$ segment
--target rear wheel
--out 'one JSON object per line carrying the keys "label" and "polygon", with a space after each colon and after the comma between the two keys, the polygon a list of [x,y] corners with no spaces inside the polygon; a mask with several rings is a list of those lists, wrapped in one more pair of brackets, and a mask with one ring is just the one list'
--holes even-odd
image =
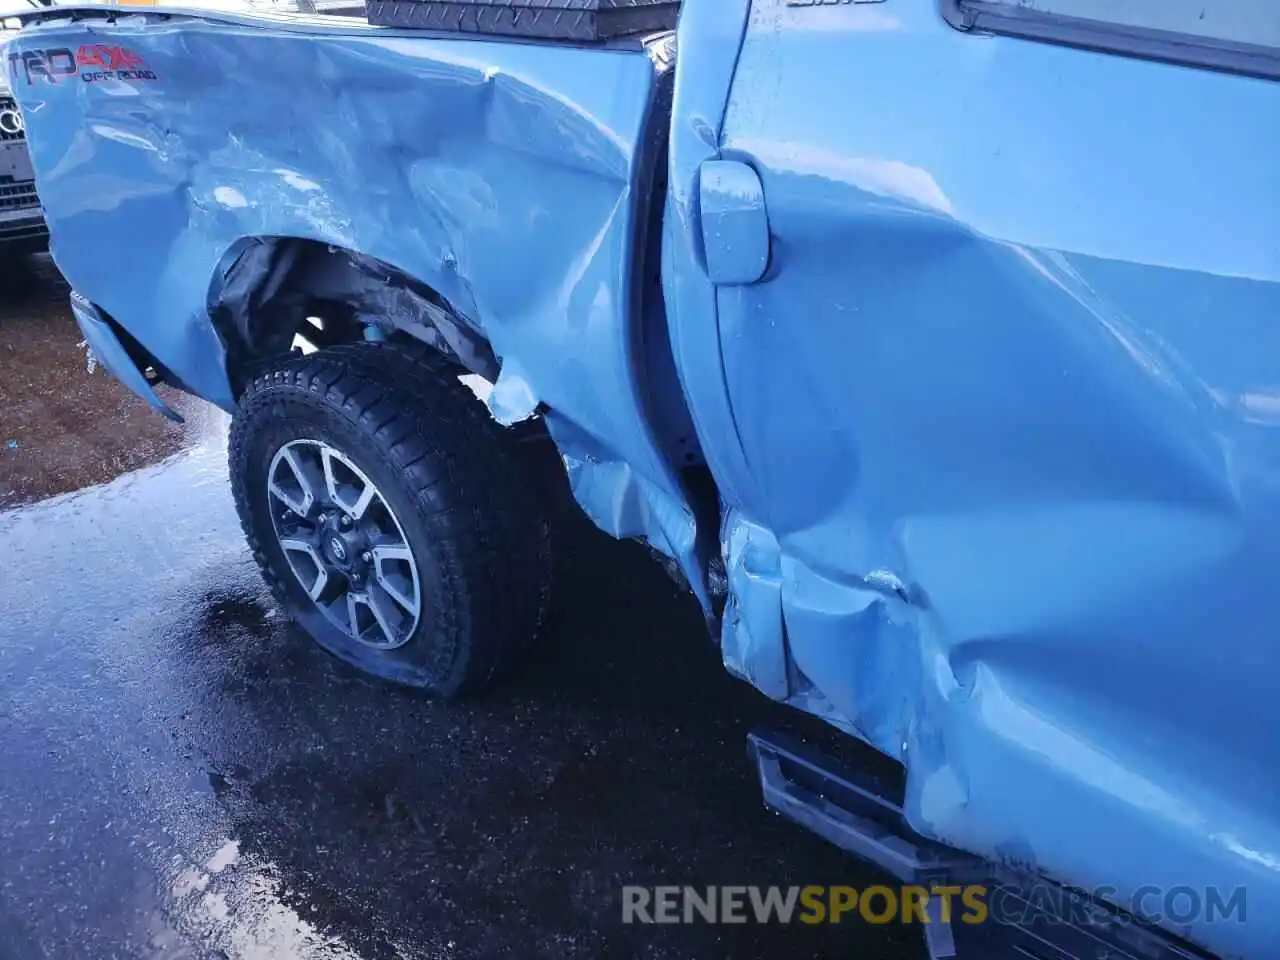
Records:
{"label": "rear wheel", "polygon": [[506,669],[541,628],[549,593],[550,551],[546,519],[505,448],[508,440],[449,366],[424,349],[366,344],[340,347],[286,360],[256,376],[243,395],[231,428],[230,467],[236,502],[246,537],[270,587],[286,612],[328,651],[375,676],[449,696],[482,687]]}

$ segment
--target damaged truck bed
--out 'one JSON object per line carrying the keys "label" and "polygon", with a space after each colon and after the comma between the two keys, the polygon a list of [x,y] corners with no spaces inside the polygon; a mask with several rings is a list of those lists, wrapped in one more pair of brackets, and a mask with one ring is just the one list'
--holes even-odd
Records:
{"label": "damaged truck bed", "polygon": [[[1070,885],[1108,918],[1069,948],[1064,924],[1037,935],[1022,957],[1273,957],[1280,931],[1280,782],[1280,640],[1280,95],[1277,27],[1261,21],[1247,42],[1214,20],[1113,25],[992,0],[816,4],[785,0],[685,0],[678,30],[590,43],[423,32],[313,16],[51,11],[33,19],[8,51],[58,263],[77,293],[76,310],[99,356],[159,408],[143,369],[245,417],[264,418],[263,395],[292,383],[337,391],[345,357],[429,352],[432,368],[485,377],[498,424],[541,418],[560,451],[579,505],[609,534],[644,539],[678,567],[703,606],[729,669],[770,697],[817,715],[903,764],[906,795],[868,816],[843,775],[765,738],[756,745],[770,803],[863,855],[906,843],[920,854],[880,862],[905,877],[1011,873]],[[313,511],[305,469],[295,466],[288,497],[264,446],[283,557],[314,599],[352,572],[347,527],[360,512],[333,490],[332,462],[350,472],[352,495],[382,483],[389,517],[404,515],[377,472],[336,440],[316,448],[342,519]],[[375,672],[398,633],[353,585],[345,656]],[[289,352],[300,334],[320,348],[306,368]],[[370,643],[359,604],[377,612],[384,640]],[[929,937],[934,957],[966,955],[948,938]],[[370,577],[387,570],[373,541]]]}

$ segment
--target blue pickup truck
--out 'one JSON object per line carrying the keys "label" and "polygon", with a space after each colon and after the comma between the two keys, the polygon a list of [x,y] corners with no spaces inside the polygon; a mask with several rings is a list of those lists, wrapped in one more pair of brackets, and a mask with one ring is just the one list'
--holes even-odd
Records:
{"label": "blue pickup truck", "polygon": [[[58,260],[88,343],[114,374],[171,417],[152,381],[165,380],[232,412],[230,476],[249,545],[282,607],[323,646],[374,675],[448,696],[482,688],[541,630],[549,594],[550,524],[511,454],[512,435],[546,429],[583,511],[612,536],[645,540],[689,583],[729,669],[769,697],[816,715],[901,763],[900,792],[766,732],[751,740],[768,804],[909,882],[983,882],[997,925],[925,924],[932,957],[1274,958],[1280,938],[1280,184],[1280,13],[1274,3],[1086,0],[687,0],[637,0],[376,0],[365,18],[100,8],[36,13],[7,53]],[[485,405],[462,382],[467,376],[491,385]]]}

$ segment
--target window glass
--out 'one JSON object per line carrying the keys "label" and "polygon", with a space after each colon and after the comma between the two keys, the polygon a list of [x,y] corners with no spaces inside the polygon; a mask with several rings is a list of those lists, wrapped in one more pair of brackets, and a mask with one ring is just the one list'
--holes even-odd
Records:
{"label": "window glass", "polygon": [[1007,7],[1046,14],[1081,18],[1101,23],[1186,34],[1215,40],[1275,47],[1280,47],[1280,4],[1274,0],[985,0],[988,8]]}

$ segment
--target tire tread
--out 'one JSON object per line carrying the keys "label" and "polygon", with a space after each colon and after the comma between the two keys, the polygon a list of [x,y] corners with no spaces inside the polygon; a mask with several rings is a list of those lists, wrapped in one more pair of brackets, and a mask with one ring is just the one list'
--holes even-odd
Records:
{"label": "tire tread", "polygon": [[435,692],[451,695],[479,690],[507,671],[544,627],[550,592],[550,527],[538,501],[521,481],[515,459],[507,454],[507,437],[472,393],[457,378],[457,372],[426,346],[370,343],[338,346],[300,357],[293,356],[259,372],[244,390],[232,427],[228,453],[236,505],[250,550],[275,598],[289,610],[287,586],[271,563],[253,519],[247,483],[250,438],[264,419],[279,415],[279,399],[302,391],[343,417],[373,443],[400,476],[449,576],[452,597],[439,602],[436,646],[453,657],[454,667]]}

